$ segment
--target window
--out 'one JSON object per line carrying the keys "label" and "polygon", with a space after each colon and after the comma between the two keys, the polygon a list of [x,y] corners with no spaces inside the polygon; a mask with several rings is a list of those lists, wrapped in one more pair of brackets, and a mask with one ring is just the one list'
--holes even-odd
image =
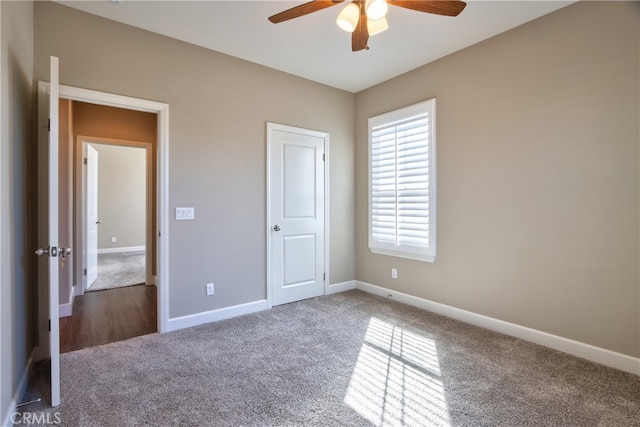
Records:
{"label": "window", "polygon": [[374,253],[433,262],[436,256],[435,213],[435,98],[415,105],[370,118],[368,122],[369,134],[369,248]]}

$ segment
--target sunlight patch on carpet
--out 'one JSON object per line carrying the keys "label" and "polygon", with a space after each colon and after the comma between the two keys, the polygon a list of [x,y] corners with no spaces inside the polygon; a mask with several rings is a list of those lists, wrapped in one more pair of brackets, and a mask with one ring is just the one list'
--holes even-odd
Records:
{"label": "sunlight patch on carpet", "polygon": [[377,426],[399,425],[442,426],[449,426],[449,419],[435,341],[372,317],[369,324],[350,382],[344,402],[370,422]]}

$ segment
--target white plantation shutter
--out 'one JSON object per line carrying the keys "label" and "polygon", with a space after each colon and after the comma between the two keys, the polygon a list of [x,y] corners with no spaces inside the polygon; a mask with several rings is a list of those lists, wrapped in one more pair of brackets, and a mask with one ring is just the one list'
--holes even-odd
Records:
{"label": "white plantation shutter", "polygon": [[372,252],[433,262],[435,258],[435,134],[434,130],[435,98],[421,103],[369,119],[370,168],[369,173],[369,246]]}

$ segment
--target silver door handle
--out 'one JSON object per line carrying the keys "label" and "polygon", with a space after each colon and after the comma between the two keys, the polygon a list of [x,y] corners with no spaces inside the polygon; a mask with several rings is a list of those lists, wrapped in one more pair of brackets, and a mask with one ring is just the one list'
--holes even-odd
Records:
{"label": "silver door handle", "polygon": [[57,257],[58,255],[58,248],[54,246],[53,247],[45,248],[39,248],[35,250],[35,254],[39,257],[44,256],[42,255],[47,255],[51,257]]}
{"label": "silver door handle", "polygon": [[60,247],[59,249],[59,253],[62,258],[66,258],[66,256],[71,254],[72,250],[69,246],[69,248]]}
{"label": "silver door handle", "polygon": [[43,249],[45,248],[38,248],[35,252],[35,254],[39,257],[40,257],[46,254],[47,256],[49,253],[49,248]]}
{"label": "silver door handle", "polygon": [[98,225],[103,223],[101,222],[103,221],[99,220],[95,222],[97,223],[95,224],[99,224]]}
{"label": "silver door handle", "polygon": [[272,230],[277,232],[281,230],[281,228],[277,225],[276,225],[272,228],[274,229]]}

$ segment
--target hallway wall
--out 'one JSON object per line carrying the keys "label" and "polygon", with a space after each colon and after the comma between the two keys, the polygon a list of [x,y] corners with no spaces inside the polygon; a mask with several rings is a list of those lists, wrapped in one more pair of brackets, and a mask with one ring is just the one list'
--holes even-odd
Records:
{"label": "hallway wall", "polygon": [[[146,149],[93,143],[89,144],[98,152],[98,217],[101,223],[98,227],[98,251],[108,249],[146,246],[146,154]],[[116,237],[116,242],[112,242],[112,237]],[[149,252],[153,253],[150,247]]]}

